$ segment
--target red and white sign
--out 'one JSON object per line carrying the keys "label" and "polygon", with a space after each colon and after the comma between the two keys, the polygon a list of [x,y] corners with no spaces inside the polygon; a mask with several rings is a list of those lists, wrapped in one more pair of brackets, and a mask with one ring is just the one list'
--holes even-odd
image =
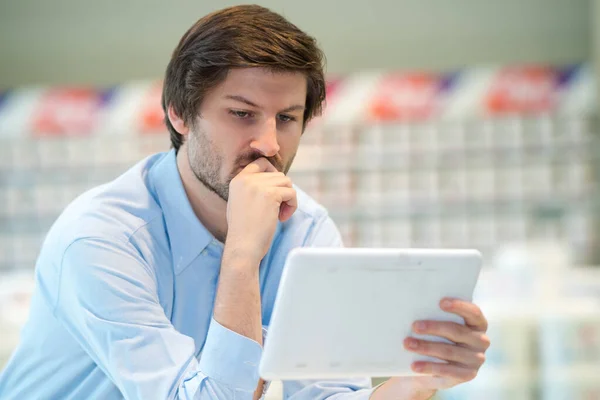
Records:
{"label": "red and white sign", "polygon": [[396,74],[385,75],[380,82],[373,96],[369,101],[367,113],[369,119],[374,120],[387,121],[410,120],[420,120],[429,118],[437,111],[439,99],[438,94],[440,90],[439,77],[435,75],[426,73]]}
{"label": "red and white sign", "polygon": [[102,96],[97,90],[89,88],[54,88],[44,93],[34,111],[32,117],[32,130],[33,134],[38,136],[45,135],[83,135],[90,134],[94,129],[98,121],[99,114],[99,110],[102,105]]}
{"label": "red and white sign", "polygon": [[139,123],[140,131],[143,133],[164,133],[167,129],[164,122],[164,114],[161,103],[162,89],[162,82],[155,82],[144,97],[140,108]]}
{"label": "red and white sign", "polygon": [[556,106],[557,92],[557,75],[556,70],[550,67],[519,67],[502,69],[493,80],[491,86],[484,99],[484,108],[487,113],[492,114],[517,113],[534,113],[551,111]]}

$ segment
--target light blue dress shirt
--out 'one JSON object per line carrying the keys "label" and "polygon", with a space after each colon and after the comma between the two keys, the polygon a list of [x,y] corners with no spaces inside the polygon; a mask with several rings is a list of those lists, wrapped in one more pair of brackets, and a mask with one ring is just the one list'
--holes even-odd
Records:
{"label": "light blue dress shirt", "polygon": [[[259,379],[258,365],[263,350],[259,344],[220,325],[212,317],[223,246],[199,222],[188,201],[177,169],[175,153],[171,151],[146,158],[114,181],[85,193],[69,205],[50,230],[45,240],[36,265],[36,286],[33,294],[29,319],[22,331],[20,343],[0,377],[0,399],[251,399]],[[285,259],[290,249],[301,246],[342,246],[339,232],[323,208],[298,189],[299,208],[288,222],[279,224],[270,250],[260,264],[260,286],[263,326],[268,327]],[[369,379],[334,381],[284,381],[284,399],[367,399],[372,392]]]}

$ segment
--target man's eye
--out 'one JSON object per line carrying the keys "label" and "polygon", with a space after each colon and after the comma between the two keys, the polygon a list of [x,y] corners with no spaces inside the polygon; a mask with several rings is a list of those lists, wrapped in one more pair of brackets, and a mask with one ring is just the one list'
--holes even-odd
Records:
{"label": "man's eye", "polygon": [[294,117],[282,114],[281,113],[278,117],[281,122],[289,122],[297,120]]}
{"label": "man's eye", "polygon": [[231,114],[241,119],[246,119],[250,117],[251,117],[251,113],[246,111],[236,110],[230,110],[230,114]]}

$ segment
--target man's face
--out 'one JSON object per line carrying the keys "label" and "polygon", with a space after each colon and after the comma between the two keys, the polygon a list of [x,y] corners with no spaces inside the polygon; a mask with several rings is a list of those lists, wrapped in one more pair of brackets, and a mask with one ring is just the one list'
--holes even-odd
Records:
{"label": "man's face", "polygon": [[261,68],[230,69],[225,81],[207,93],[202,102],[195,125],[190,131],[187,140],[187,149],[192,171],[203,184],[227,202],[229,191],[229,183],[246,165],[261,157],[267,158],[279,171],[287,173],[296,154],[302,133],[307,81],[304,75],[298,72],[274,72]]}

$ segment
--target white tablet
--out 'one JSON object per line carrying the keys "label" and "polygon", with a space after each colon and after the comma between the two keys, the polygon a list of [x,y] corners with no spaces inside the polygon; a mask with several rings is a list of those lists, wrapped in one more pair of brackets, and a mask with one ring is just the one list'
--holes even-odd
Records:
{"label": "white tablet", "polygon": [[415,335],[411,328],[415,320],[431,319],[464,323],[461,317],[440,310],[440,299],[447,296],[471,301],[482,263],[481,253],[473,250],[341,248],[300,248],[292,251],[288,256],[276,299],[259,369],[260,377],[269,380],[311,379],[396,376],[415,375],[410,366],[413,361],[429,359],[404,350],[403,340],[408,336],[439,340],[441,339]]}

